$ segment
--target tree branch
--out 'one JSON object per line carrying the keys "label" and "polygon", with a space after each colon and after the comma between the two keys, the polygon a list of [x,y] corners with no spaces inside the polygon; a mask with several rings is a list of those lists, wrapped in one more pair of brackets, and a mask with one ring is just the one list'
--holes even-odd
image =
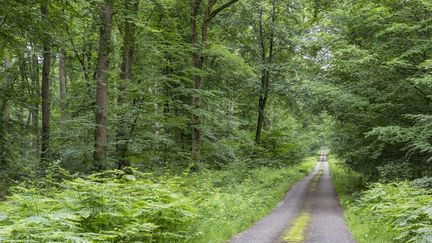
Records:
{"label": "tree branch", "polygon": [[213,11],[209,14],[209,17],[204,21],[209,22],[216,16],[216,15],[225,9],[229,7],[239,1],[240,0],[231,0],[229,1]]}

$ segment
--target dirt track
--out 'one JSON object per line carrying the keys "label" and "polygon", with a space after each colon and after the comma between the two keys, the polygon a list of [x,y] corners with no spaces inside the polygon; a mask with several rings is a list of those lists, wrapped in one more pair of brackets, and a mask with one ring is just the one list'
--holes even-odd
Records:
{"label": "dirt track", "polygon": [[[253,226],[249,229],[233,237],[229,242],[234,243],[250,243],[285,242],[305,242],[334,243],[348,243],[355,242],[344,221],[342,210],[330,178],[328,164],[325,150],[323,148],[318,162],[312,173],[296,184],[293,187],[287,194],[283,201],[279,203],[275,209],[269,214],[260,220]],[[287,239],[286,233],[292,227],[299,212],[307,213],[309,219],[303,230],[303,237],[302,241]]]}

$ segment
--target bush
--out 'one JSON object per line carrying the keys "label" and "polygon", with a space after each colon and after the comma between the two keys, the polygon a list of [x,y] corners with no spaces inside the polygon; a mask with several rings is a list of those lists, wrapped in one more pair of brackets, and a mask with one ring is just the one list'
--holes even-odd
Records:
{"label": "bush", "polygon": [[373,215],[374,220],[382,224],[386,224],[399,234],[395,241],[400,242],[432,242],[432,190],[415,187],[410,182],[396,182],[387,184],[377,183],[371,185],[370,189],[364,192],[359,200],[356,201],[354,205],[350,210],[357,214],[368,214]]}
{"label": "bush", "polygon": [[5,203],[0,205],[0,227],[0,241],[4,242],[8,241],[19,240],[43,242],[50,241],[72,241],[77,242],[100,241],[175,241],[192,237],[191,232],[184,231],[195,216],[191,201],[177,192],[180,184],[178,178],[168,179],[163,183],[157,183],[151,180],[150,174],[143,174],[133,170],[128,173],[118,170],[94,174],[88,177],[62,181],[58,183],[54,181],[55,187],[43,188],[36,186],[41,183],[30,183],[13,188],[13,196]]}
{"label": "bush", "polygon": [[381,166],[377,167],[379,173],[379,177],[382,182],[387,182],[401,180],[408,179],[412,179],[413,177],[413,172],[411,168],[411,165],[407,163],[391,163]]}
{"label": "bush", "polygon": [[307,155],[309,147],[308,141],[303,140],[303,138],[294,137],[294,136],[288,127],[282,127],[276,129],[268,130],[264,130],[262,134],[262,139],[261,141],[262,147],[258,148],[259,159],[257,159],[256,164],[263,166],[268,166],[277,167],[284,166],[295,163],[299,161]]}
{"label": "bush", "polygon": [[413,181],[412,180],[412,185],[418,187],[423,188],[427,188],[432,189],[432,177],[425,177],[417,179]]}

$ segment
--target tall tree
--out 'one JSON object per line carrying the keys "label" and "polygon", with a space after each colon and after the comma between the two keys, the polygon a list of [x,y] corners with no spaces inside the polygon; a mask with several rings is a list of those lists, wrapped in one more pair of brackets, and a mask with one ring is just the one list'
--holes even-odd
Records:
{"label": "tall tree", "polygon": [[12,66],[10,61],[6,58],[3,62],[4,78],[4,83],[1,88],[3,92],[2,97],[0,101],[0,139],[0,166],[2,171],[6,167],[7,163],[8,151],[9,149],[6,144],[6,134],[8,126],[6,126],[10,123],[8,98],[11,88],[11,81],[10,70]]}
{"label": "tall tree", "polygon": [[67,84],[67,80],[65,67],[66,57],[66,49],[62,47],[60,50],[59,57],[59,84],[60,102],[61,120],[63,124],[65,117],[65,116],[66,110],[65,112],[66,106],[66,100]]}
{"label": "tall tree", "polygon": [[[121,69],[120,76],[121,80],[118,86],[118,91],[117,102],[120,107],[124,107],[129,104],[128,95],[128,82],[130,82],[132,78],[132,70],[134,58],[135,42],[135,34],[136,26],[134,21],[136,21],[135,17],[138,11],[139,4],[139,0],[125,0],[124,6],[126,11],[125,16],[124,25],[123,40]],[[128,142],[130,138],[129,117],[127,113],[123,110],[119,115],[119,125],[116,136],[117,142],[116,144],[117,162],[120,168],[131,165],[129,160],[128,160],[126,155],[128,148]]]}
{"label": "tall tree", "polygon": [[39,142],[39,113],[40,89],[39,68],[39,64],[38,57],[35,50],[34,51],[35,46],[36,45],[32,44],[31,65],[32,73],[31,75],[33,96],[31,100],[32,100],[31,109],[31,116],[33,135],[32,144],[36,151],[38,151],[40,145]]}
{"label": "tall tree", "polygon": [[261,65],[260,78],[261,82],[259,98],[258,107],[258,116],[256,132],[255,141],[256,144],[260,144],[261,138],[261,134],[264,122],[265,114],[265,110],[267,102],[269,91],[269,87],[271,76],[271,66],[273,62],[274,47],[275,43],[274,25],[275,25],[277,16],[276,11],[276,0],[272,0],[271,3],[270,19],[270,23],[267,33],[265,27],[265,23],[264,10],[260,7],[259,12],[258,26],[255,27],[257,32],[257,38],[259,42],[260,50]]}
{"label": "tall tree", "polygon": [[111,43],[112,21],[113,12],[112,1],[108,0],[105,0],[102,4],[100,12],[101,21],[97,63],[96,76],[96,112],[95,143],[93,156],[95,163],[95,165],[98,170],[102,170],[106,169],[107,146],[108,132],[108,88],[108,77],[109,57],[111,50]]}
{"label": "tall tree", "polygon": [[199,110],[201,106],[201,98],[200,93],[202,81],[202,76],[201,71],[203,71],[206,57],[205,52],[207,45],[208,33],[211,22],[218,14],[240,0],[231,0],[214,9],[215,5],[217,4],[217,0],[208,0],[204,10],[203,19],[200,26],[198,26],[198,19],[201,14],[201,4],[202,0],[191,0],[191,20],[190,24],[191,28],[192,54],[192,65],[195,70],[192,75],[193,85],[192,106],[193,110],[192,117],[192,156],[194,160],[200,160],[200,149],[202,132],[201,129],[201,119],[199,114]]}
{"label": "tall tree", "polygon": [[[49,159],[49,153],[50,131],[50,83],[51,45],[51,38],[50,33],[46,32],[43,36],[43,55],[42,78],[42,89],[41,93],[42,97],[42,122],[41,145],[41,160],[45,162]],[[46,28],[49,24],[48,13],[48,8],[47,1],[43,1],[41,4],[41,14]]]}

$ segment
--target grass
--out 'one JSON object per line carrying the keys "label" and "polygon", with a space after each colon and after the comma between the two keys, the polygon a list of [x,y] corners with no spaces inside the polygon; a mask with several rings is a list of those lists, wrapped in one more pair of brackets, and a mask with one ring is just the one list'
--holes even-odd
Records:
{"label": "grass", "polygon": [[358,243],[380,243],[395,242],[394,240],[398,235],[396,231],[388,224],[377,221],[376,216],[369,212],[370,211],[359,210],[355,206],[355,201],[358,197],[358,192],[365,189],[365,180],[361,175],[346,167],[341,161],[330,155],[329,161],[332,180],[344,210],[345,219],[354,237]]}

